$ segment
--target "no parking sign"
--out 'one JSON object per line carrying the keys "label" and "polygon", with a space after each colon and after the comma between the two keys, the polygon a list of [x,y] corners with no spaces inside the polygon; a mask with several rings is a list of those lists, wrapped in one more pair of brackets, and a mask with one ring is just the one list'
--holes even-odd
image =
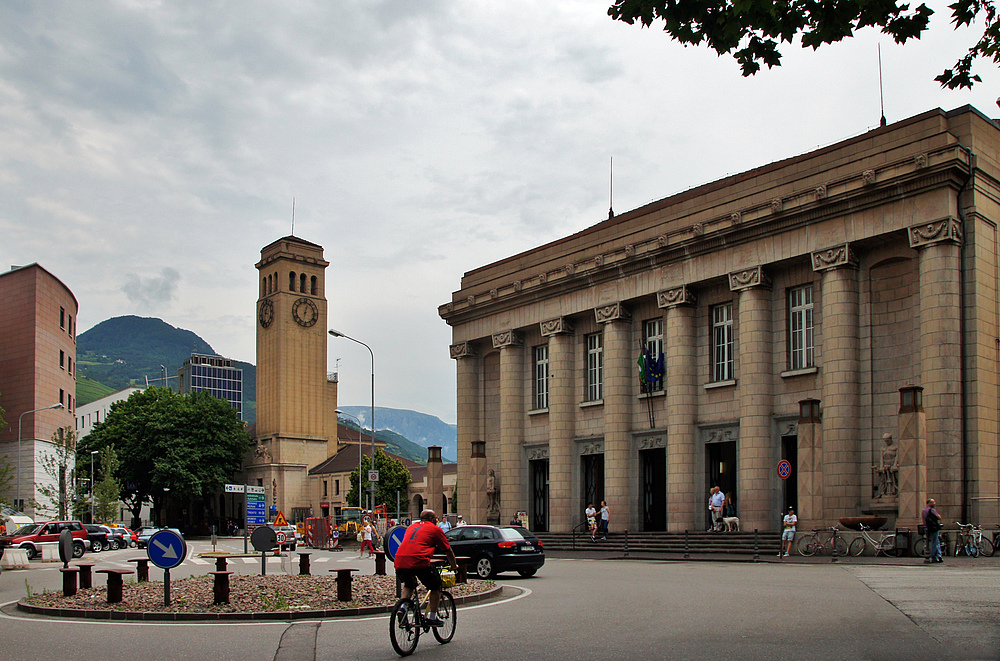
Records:
{"label": "no parking sign", "polygon": [[791,474],[792,469],[791,465],[789,461],[784,459],[779,462],[777,468],[778,474],[781,479],[787,479]]}

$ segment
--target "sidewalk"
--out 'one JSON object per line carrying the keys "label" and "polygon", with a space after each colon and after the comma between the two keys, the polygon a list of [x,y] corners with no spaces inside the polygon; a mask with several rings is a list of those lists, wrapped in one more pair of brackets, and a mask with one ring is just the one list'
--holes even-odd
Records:
{"label": "sidewalk", "polygon": [[[924,566],[924,558],[911,556],[893,557],[864,555],[856,557],[842,556],[835,559],[830,555],[820,555],[809,557],[794,555],[787,557],[779,557],[773,553],[761,553],[756,560],[752,554],[703,553],[691,553],[689,558],[682,553],[624,552],[621,547],[604,549],[594,547],[575,551],[564,550],[556,551],[546,551],[546,558],[575,559],[708,562],[797,564],[801,565],[818,564],[835,564],[865,566],[887,565],[892,566]],[[991,557],[946,557],[941,564],[927,565],[928,570],[948,566],[957,567],[1000,568],[1000,552]]]}

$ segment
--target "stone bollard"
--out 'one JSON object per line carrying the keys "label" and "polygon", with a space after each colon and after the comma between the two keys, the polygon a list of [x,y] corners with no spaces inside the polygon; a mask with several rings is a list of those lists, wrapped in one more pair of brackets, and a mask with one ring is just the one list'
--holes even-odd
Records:
{"label": "stone bollard", "polygon": [[78,566],[80,571],[79,576],[79,585],[80,589],[88,589],[92,587],[92,568],[95,566],[94,563],[80,563]]}
{"label": "stone bollard", "polygon": [[216,565],[216,572],[223,572],[227,571],[227,558],[223,556],[215,557]]}
{"label": "stone bollard", "polygon": [[77,578],[80,571],[78,567],[65,567],[60,569],[63,575],[63,592],[66,597],[74,596],[77,592]]}
{"label": "stone bollard", "polygon": [[137,582],[149,582],[149,558],[134,558],[127,561],[131,563],[136,563],[137,567]]}
{"label": "stone bollard", "polygon": [[306,552],[299,552],[299,575],[307,576],[310,575],[310,558],[309,560],[310,553]]}
{"label": "stone bollard", "polygon": [[226,571],[209,572],[214,577],[213,592],[215,605],[230,603],[230,583],[229,576],[234,572]]}
{"label": "stone bollard", "polygon": [[375,575],[383,576],[386,575],[386,559],[384,551],[375,551]]}

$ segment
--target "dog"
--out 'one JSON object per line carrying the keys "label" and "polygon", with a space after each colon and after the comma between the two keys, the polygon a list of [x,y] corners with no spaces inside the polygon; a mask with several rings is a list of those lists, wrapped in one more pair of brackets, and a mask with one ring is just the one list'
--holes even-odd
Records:
{"label": "dog", "polygon": [[724,531],[729,532],[740,532],[740,521],[738,517],[733,516],[731,517],[724,517],[722,519]]}

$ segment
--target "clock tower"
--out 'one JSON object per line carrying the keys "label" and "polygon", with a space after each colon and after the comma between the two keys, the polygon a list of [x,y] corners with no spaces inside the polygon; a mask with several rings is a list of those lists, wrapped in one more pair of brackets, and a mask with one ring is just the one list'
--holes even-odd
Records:
{"label": "clock tower", "polygon": [[309,507],[307,471],[337,452],[337,382],[327,376],[327,302],[325,288],[325,270],[329,263],[323,259],[323,247],[293,236],[287,236],[264,247],[256,267],[259,273],[259,292],[256,335],[257,378],[256,449],[247,468],[249,483],[265,485],[268,506],[274,505],[288,515],[294,507]]}

